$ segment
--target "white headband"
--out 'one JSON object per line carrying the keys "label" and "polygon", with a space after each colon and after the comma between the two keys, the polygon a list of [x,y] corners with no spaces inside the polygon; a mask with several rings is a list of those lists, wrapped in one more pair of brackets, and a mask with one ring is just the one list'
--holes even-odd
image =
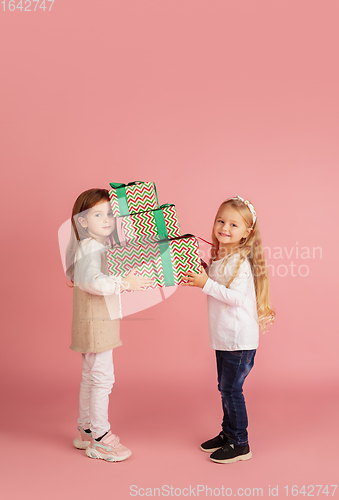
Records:
{"label": "white headband", "polygon": [[252,228],[253,228],[257,218],[256,212],[253,206],[249,201],[244,199],[238,195],[235,196],[237,197],[230,198],[224,201],[235,200],[239,200],[241,201],[247,206],[251,213],[253,217]]}

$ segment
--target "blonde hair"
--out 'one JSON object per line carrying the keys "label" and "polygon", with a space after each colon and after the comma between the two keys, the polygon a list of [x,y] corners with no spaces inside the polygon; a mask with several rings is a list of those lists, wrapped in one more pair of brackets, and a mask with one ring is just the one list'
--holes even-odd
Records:
{"label": "blonde hair", "polygon": [[[70,239],[66,251],[66,276],[72,283],[74,280],[74,261],[75,255],[79,247],[79,243],[80,241],[89,237],[87,231],[80,223],[78,219],[85,216],[91,208],[100,202],[109,201],[109,195],[108,190],[104,189],[94,188],[81,193],[76,200],[73,206],[71,218],[72,227]],[[113,242],[112,235],[109,236],[111,245],[113,246]],[[117,231],[114,229],[113,233]]]}
{"label": "blonde hair", "polygon": [[218,210],[213,224],[212,237],[213,247],[212,247],[210,263],[215,260],[219,252],[219,242],[214,234],[214,226],[221,210],[226,206],[230,206],[236,210],[242,217],[247,228],[252,228],[252,230],[246,238],[242,238],[236,248],[226,257],[222,273],[223,275],[229,258],[233,255],[238,254],[239,258],[237,264],[234,268],[231,278],[225,286],[229,287],[235,278],[241,265],[246,259],[249,261],[254,281],[259,327],[265,332],[270,324],[273,323],[276,313],[270,304],[269,295],[269,281],[266,261],[262,245],[261,237],[258,226],[258,220],[253,225],[253,216],[251,212],[244,202],[238,199],[230,199],[222,203]]}

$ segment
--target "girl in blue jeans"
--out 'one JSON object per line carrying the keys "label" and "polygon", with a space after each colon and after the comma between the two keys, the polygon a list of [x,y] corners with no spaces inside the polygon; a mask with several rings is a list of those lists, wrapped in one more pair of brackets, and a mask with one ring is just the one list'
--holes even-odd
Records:
{"label": "girl in blue jeans", "polygon": [[269,323],[273,322],[275,313],[269,304],[269,286],[266,263],[262,246],[255,209],[249,201],[237,196],[223,202],[219,208],[215,218],[212,234],[213,247],[207,273],[203,270],[200,275],[187,273],[187,285],[200,287],[207,294],[209,323],[210,345],[216,352],[218,387],[221,394],[223,412],[222,429],[218,436],[201,444],[201,450],[211,453],[210,457],[213,462],[228,463],[250,459],[252,455],[248,442],[248,421],[245,400],[243,394],[243,386],[245,379],[253,367],[255,355],[259,340],[259,328],[266,329]]}

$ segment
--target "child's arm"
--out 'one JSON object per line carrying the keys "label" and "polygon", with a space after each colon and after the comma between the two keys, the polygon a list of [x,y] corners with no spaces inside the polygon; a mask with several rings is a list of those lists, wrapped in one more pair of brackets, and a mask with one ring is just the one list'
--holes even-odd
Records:
{"label": "child's arm", "polygon": [[119,294],[122,289],[139,290],[154,283],[151,279],[135,275],[136,270],[133,270],[123,279],[117,276],[111,276],[104,274],[101,270],[102,260],[106,258],[105,248],[93,239],[86,242],[82,257],[76,262],[75,271],[75,282],[82,290],[95,295],[106,295]]}
{"label": "child's arm", "polygon": [[250,271],[241,267],[237,275],[232,282],[229,289],[208,277],[205,271],[200,274],[187,273],[188,281],[187,286],[196,286],[201,287],[203,292],[231,306],[241,306],[245,302],[248,282],[250,278]]}
{"label": "child's arm", "polygon": [[78,285],[81,290],[94,295],[106,295],[119,294],[120,292],[121,278],[106,275],[101,271],[102,253],[105,252],[104,248],[91,242],[88,242],[85,249],[86,253],[76,262],[75,269],[75,285]]}
{"label": "child's arm", "polygon": [[240,272],[232,282],[229,288],[209,278],[208,279],[202,291],[207,294],[231,306],[241,306],[245,303],[248,281],[249,277],[246,272]]}

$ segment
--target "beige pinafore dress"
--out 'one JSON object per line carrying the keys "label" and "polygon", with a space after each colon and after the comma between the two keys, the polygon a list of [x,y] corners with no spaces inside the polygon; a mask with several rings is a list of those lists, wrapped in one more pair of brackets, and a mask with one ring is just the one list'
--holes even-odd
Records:
{"label": "beige pinafore dress", "polygon": [[[80,289],[75,278],[73,292],[73,309],[72,332],[72,341],[70,349],[82,353],[97,353],[110,350],[123,344],[120,339],[120,319],[121,315],[120,294],[105,295],[96,295]],[[108,275],[106,256],[105,251],[101,251],[100,254],[101,273]]]}

